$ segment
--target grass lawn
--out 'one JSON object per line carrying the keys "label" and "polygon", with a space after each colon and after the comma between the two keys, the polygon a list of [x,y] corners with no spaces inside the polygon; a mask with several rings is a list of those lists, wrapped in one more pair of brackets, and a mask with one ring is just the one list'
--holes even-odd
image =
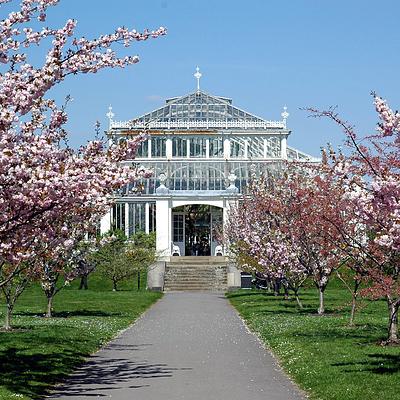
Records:
{"label": "grass lawn", "polygon": [[309,393],[311,399],[336,400],[367,400],[400,399],[400,347],[385,348],[378,345],[380,339],[385,338],[387,318],[386,305],[384,301],[374,302],[364,301],[361,309],[356,316],[356,325],[353,329],[347,326],[348,321],[350,294],[340,287],[336,281],[326,291],[327,315],[322,317],[316,316],[318,293],[313,287],[302,292],[305,308],[302,312],[297,309],[295,301],[288,301],[254,290],[243,290],[228,294],[228,298],[246,321],[250,329],[257,333],[263,341],[276,355],[285,371],[305,390]]}
{"label": "grass lawn", "polygon": [[[77,290],[78,282],[74,282],[71,286],[62,290],[54,299],[55,318],[48,319],[42,318],[46,305],[45,297],[38,285],[27,289],[17,303],[14,324],[15,330],[11,332],[0,331],[0,399],[40,399],[49,387],[63,378],[85,358],[111,339],[122,329],[126,327],[162,295],[158,293],[132,290],[136,282],[121,284],[121,291],[112,292],[110,283],[95,275],[90,275],[89,280],[89,291]],[[1,310],[0,319],[4,315],[4,300],[0,299]]]}

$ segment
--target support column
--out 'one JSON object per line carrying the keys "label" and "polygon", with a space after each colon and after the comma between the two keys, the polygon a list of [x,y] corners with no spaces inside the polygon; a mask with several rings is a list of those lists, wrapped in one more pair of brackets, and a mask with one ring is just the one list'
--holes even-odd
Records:
{"label": "support column", "polygon": [[151,137],[149,137],[148,142],[148,158],[152,158],[152,142]]}
{"label": "support column", "polygon": [[210,158],[210,141],[208,137],[206,140],[206,158]]}
{"label": "support column", "polygon": [[[239,267],[234,260],[232,263],[232,258],[228,248],[224,248],[224,254],[229,257],[230,260],[228,264],[227,273],[227,281],[228,291],[235,290],[241,287],[241,272],[239,269],[240,265]],[[237,204],[237,200],[230,200],[226,199],[224,202],[223,215],[223,219],[224,227],[227,222],[230,209]]]}
{"label": "support column", "polygon": [[149,204],[147,201],[145,204],[145,233],[148,234],[149,234],[150,230],[150,209]]}
{"label": "support column", "polygon": [[228,221],[229,212],[231,207],[231,202],[230,200],[226,200],[224,201],[223,214],[223,225],[225,226]]}
{"label": "support column", "polygon": [[103,234],[111,230],[111,207],[108,212],[101,218],[100,223],[100,233]]}
{"label": "support column", "polygon": [[157,225],[156,234],[156,250],[160,260],[164,260],[171,255],[171,212],[168,199],[160,199],[156,201],[156,221]]}
{"label": "support column", "polygon": [[[125,232],[124,232],[126,237],[128,238],[129,236],[129,203],[125,202],[127,203],[124,203],[125,213]],[[135,219],[135,208],[134,210],[133,219]],[[134,225],[134,221],[132,221],[133,223]]]}
{"label": "support column", "polygon": [[[238,205],[238,200],[234,198],[232,199],[225,199],[223,205],[223,230],[224,228],[228,222],[229,217],[229,213],[232,207],[234,207]],[[225,250],[224,253],[228,253],[227,249],[223,249]]]}
{"label": "support column", "polygon": [[282,135],[280,143],[281,147],[281,158],[285,160],[287,159],[287,137]]}
{"label": "support column", "polygon": [[230,141],[227,137],[226,139],[224,139],[223,145],[224,153],[224,157],[225,159],[229,159],[230,157]]}
{"label": "support column", "polygon": [[168,160],[172,159],[172,140],[171,138],[167,138],[166,141],[166,157]]}

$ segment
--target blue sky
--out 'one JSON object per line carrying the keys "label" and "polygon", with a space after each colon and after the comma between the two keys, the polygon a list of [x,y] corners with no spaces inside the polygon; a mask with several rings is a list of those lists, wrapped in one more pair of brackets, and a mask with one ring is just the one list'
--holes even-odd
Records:
{"label": "blue sky", "polygon": [[345,1],[305,0],[272,1],[268,0],[200,0],[112,0],[61,0],[60,4],[49,12],[48,26],[60,26],[68,18],[78,19],[77,34],[92,38],[122,25],[140,30],[164,26],[168,27],[168,36],[136,44],[130,51],[140,56],[142,62],[125,70],[114,69],[87,76],[71,77],[52,93],[58,100],[70,93],[74,100],[69,107],[71,144],[75,146],[84,143],[94,136],[93,124],[99,119],[105,129],[107,125],[106,112],[111,103],[117,120],[127,120],[161,106],[166,98],[186,94],[194,90],[196,83],[193,75],[197,64],[202,71],[201,88],[209,93],[233,98],[234,105],[267,119],[279,120],[282,108],[286,103],[290,115],[287,126],[293,131],[288,144],[317,156],[320,148],[328,142],[339,145],[344,137],[338,128],[329,122],[308,118],[308,113],[299,109],[312,105],[321,109],[337,105],[342,116],[353,123],[362,132],[372,132],[376,120],[370,93],[372,89],[389,100],[393,108],[400,107],[400,32],[398,20],[400,13],[400,1],[349,0]]}

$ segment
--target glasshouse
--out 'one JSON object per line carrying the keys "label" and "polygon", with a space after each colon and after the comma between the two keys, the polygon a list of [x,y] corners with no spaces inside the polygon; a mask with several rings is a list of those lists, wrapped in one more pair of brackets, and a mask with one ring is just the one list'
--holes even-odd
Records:
{"label": "glasshouse", "polygon": [[194,255],[209,256],[223,253],[223,249],[218,242],[216,232],[222,227],[230,208],[244,192],[251,175],[273,170],[284,160],[318,161],[316,159],[287,145],[287,139],[291,131],[287,127],[288,113],[285,106],[279,121],[266,120],[234,106],[232,99],[206,93],[200,89],[199,82],[201,75],[197,69],[195,76],[197,80],[197,90],[187,95],[167,99],[164,106],[129,121],[115,121],[111,106],[108,114],[109,124],[108,136],[110,141],[119,141],[147,131],[147,140],[142,142],[135,159],[126,162],[135,166],[143,166],[154,171],[152,176],[125,187],[117,194],[117,202],[100,223],[103,232],[112,228],[124,230],[128,237],[139,230],[146,232],[156,231],[156,242],[158,254],[166,260],[172,255]]}

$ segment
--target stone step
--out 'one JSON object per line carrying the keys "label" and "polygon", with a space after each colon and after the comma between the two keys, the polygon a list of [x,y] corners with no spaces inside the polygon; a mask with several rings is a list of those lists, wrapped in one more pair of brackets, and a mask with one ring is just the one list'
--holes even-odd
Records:
{"label": "stone step", "polygon": [[204,281],[197,281],[193,280],[191,281],[166,281],[164,282],[164,286],[168,287],[178,285],[186,286],[195,285],[209,286],[222,285],[226,285],[228,281],[222,281],[224,280],[218,281],[208,281],[210,282]]}
{"label": "stone step", "polygon": [[210,277],[214,277],[217,275],[213,272],[209,272],[193,273],[184,273],[168,271],[166,274],[166,276],[172,276],[183,277],[187,276],[194,277],[203,277],[205,278]]}
{"label": "stone step", "polygon": [[[194,271],[190,272],[180,271],[172,271],[170,270],[165,273],[169,275],[180,276],[203,276],[205,277],[210,276],[214,276],[217,274],[216,271]],[[225,273],[226,273],[226,271],[222,270],[218,272],[218,274]]]}
{"label": "stone step", "polygon": [[218,277],[214,275],[210,276],[208,275],[204,276],[192,275],[174,275],[169,274],[165,275],[165,280],[193,280],[212,281],[217,279],[221,279],[223,277],[218,276]]}
{"label": "stone step", "polygon": [[221,277],[221,275],[227,275],[225,274],[220,274],[216,275],[212,274],[198,275],[192,274],[194,275],[182,274],[167,274],[166,273],[165,278],[169,277],[167,278],[181,279],[185,278],[192,279],[198,279],[207,280],[220,279]]}
{"label": "stone step", "polygon": [[199,290],[208,291],[219,291],[226,290],[227,286],[227,263],[225,257],[195,257],[171,257],[171,261],[166,263],[166,268],[164,280],[164,290],[169,291],[173,290],[178,291],[193,291]]}
{"label": "stone step", "polygon": [[218,276],[219,277],[222,275],[226,275],[226,274],[225,270],[218,273],[211,272],[213,273],[177,273],[168,271],[167,273],[166,271],[165,277],[171,277],[182,278],[186,277],[195,278],[197,277],[203,279],[214,279]]}
{"label": "stone step", "polygon": [[193,265],[199,264],[208,265],[219,264],[223,264],[227,263],[227,261],[226,257],[219,257],[191,256],[174,256],[170,258],[170,261],[166,264],[181,265]]}
{"label": "stone step", "polygon": [[210,270],[218,268],[227,268],[227,265],[225,264],[220,263],[216,264],[195,264],[197,265],[191,264],[173,264],[167,263],[165,268],[174,269],[183,269],[194,270],[205,269]]}
{"label": "stone step", "polygon": [[166,281],[164,282],[164,286],[178,285],[201,285],[210,286],[222,284],[220,285],[226,285],[227,281],[220,279],[222,280],[214,281],[203,281],[197,280],[177,281],[179,280]]}
{"label": "stone step", "polygon": [[209,268],[201,267],[196,268],[186,267],[176,267],[166,266],[166,271],[170,271],[185,272],[191,272],[195,273],[204,272],[211,272],[221,270],[225,270],[228,269],[224,266],[208,267]]}
{"label": "stone step", "polygon": [[211,271],[215,269],[226,268],[228,267],[225,265],[200,265],[196,266],[190,265],[168,265],[167,263],[166,268],[167,269],[185,270],[192,271],[198,271],[203,269],[209,271]]}
{"label": "stone step", "polygon": [[164,290],[182,290],[180,291],[189,290],[226,290],[227,286],[225,285],[209,286],[211,285],[184,285],[186,286],[178,285],[170,285],[164,287]]}
{"label": "stone step", "polygon": [[176,285],[188,286],[193,285],[213,286],[218,285],[226,285],[227,283],[228,282],[223,280],[219,281],[208,281],[210,282],[204,281],[197,281],[194,280],[190,281],[166,281],[164,282],[164,286],[168,287]]}
{"label": "stone step", "polygon": [[214,265],[219,264],[223,265],[227,264],[227,262],[223,260],[216,260],[212,261],[198,260],[187,261],[187,260],[178,261],[174,261],[172,260],[173,261],[168,261],[167,264],[174,265]]}
{"label": "stone step", "polygon": [[191,270],[188,271],[184,269],[170,269],[166,268],[166,273],[168,273],[176,275],[214,275],[217,273],[226,272],[226,268],[219,268],[218,270],[212,269],[201,269],[197,271]]}
{"label": "stone step", "polygon": [[168,289],[164,289],[166,293],[167,292],[173,292],[171,291],[187,292],[196,291],[211,292],[225,292],[226,290],[226,288],[191,288],[187,289],[173,288],[169,289],[168,287]]}

